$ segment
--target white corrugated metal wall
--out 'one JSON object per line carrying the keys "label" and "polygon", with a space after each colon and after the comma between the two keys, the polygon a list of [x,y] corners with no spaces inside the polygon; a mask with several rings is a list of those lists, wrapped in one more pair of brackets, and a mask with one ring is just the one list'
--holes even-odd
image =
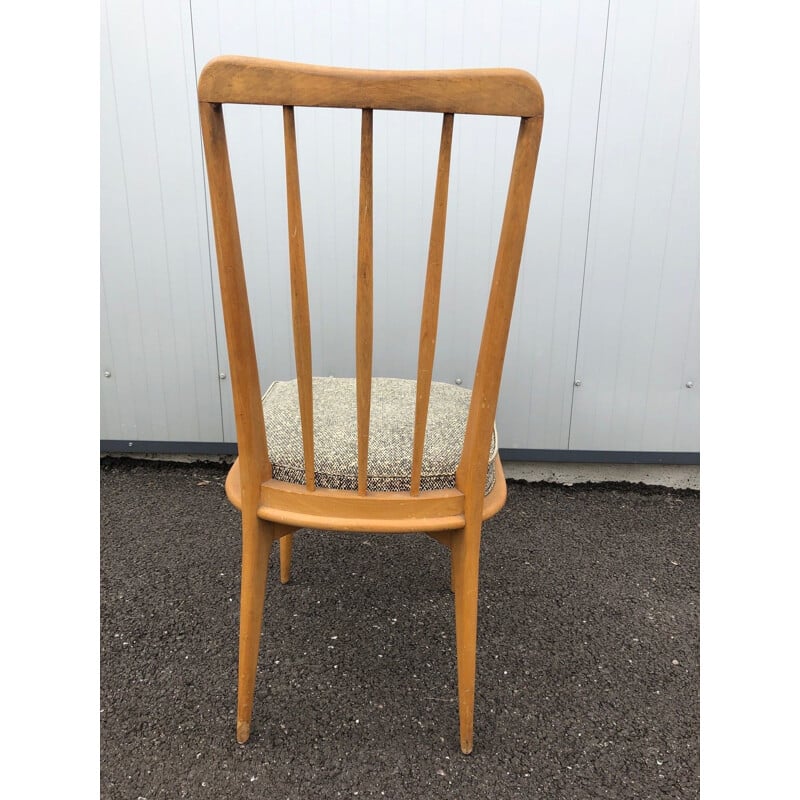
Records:
{"label": "white corrugated metal wall", "polygon": [[[538,76],[546,96],[545,127],[498,416],[501,445],[532,457],[586,451],[687,453],[698,451],[698,131],[696,3],[623,0],[387,2],[193,1],[105,0],[102,32],[102,437],[109,446],[137,449],[235,441],[227,363],[206,197],[195,93],[196,76],[206,61],[219,53],[240,53],[313,63],[382,68],[523,67]],[[440,122],[436,115],[382,112],[375,119],[376,374],[413,375]],[[354,295],[358,166],[358,112],[298,108],[297,118],[316,373],[353,375],[353,324]],[[483,310],[514,143],[515,122],[462,116],[456,119],[436,380],[471,382]],[[264,383],[292,375],[281,111],[228,106],[226,120],[256,334]]]}

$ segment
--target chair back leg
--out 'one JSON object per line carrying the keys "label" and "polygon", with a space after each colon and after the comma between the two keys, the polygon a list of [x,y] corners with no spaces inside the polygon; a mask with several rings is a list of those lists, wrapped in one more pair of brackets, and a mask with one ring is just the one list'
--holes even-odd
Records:
{"label": "chair back leg", "polygon": [[473,724],[476,666],[479,556],[481,533],[481,519],[468,519],[464,528],[452,536],[452,585],[455,595],[455,615],[460,732],[461,748],[464,754],[471,753],[473,746]]}
{"label": "chair back leg", "polygon": [[286,534],[280,540],[280,579],[282,584],[288,583],[290,579],[293,542],[293,534]]}
{"label": "chair back leg", "polygon": [[237,742],[244,743],[248,740],[250,733],[256,673],[262,624],[269,555],[273,541],[272,525],[251,512],[242,514],[242,556],[238,688],[237,713]]}

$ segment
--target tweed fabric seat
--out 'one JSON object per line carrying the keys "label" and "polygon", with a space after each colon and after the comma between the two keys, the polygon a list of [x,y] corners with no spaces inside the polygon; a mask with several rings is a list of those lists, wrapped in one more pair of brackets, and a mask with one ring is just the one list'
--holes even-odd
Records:
{"label": "tweed fabric seat", "polygon": [[[410,491],[416,393],[416,380],[373,377],[370,422],[367,488],[371,491]],[[358,490],[358,470],[356,380],[351,378],[313,377],[315,481],[319,488]],[[471,390],[449,384],[432,382],[422,465],[421,490],[454,488],[456,470],[461,455],[471,395]],[[274,479],[297,484],[305,484],[305,473],[297,380],[273,382],[262,398],[267,438]],[[497,454],[497,434],[494,430],[487,459],[485,493],[489,494],[495,483],[494,459]]]}

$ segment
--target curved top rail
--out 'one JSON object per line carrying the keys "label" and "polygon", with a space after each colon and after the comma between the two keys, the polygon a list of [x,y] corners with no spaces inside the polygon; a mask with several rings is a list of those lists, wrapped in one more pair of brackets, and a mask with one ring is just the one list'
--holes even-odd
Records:
{"label": "curved top rail", "polygon": [[205,102],[267,105],[360,108],[506,116],[537,117],[543,115],[543,95],[538,81],[527,71],[509,68],[411,71],[379,70],[316,66],[250,57],[225,55],[214,58],[202,70],[198,84],[198,99]]}

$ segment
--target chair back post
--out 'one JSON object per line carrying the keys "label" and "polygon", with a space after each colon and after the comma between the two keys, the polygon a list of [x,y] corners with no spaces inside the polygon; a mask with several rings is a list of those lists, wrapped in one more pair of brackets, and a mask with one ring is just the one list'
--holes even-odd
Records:
{"label": "chair back post", "polygon": [[488,459],[511,318],[526,229],[544,115],[521,118],[495,264],[473,384],[471,401],[461,459],[456,472],[456,486],[466,495],[466,515],[478,513],[484,495],[485,465]]}
{"label": "chair back post", "polygon": [[242,487],[242,502],[250,506],[258,503],[261,482],[272,477],[263,416],[256,354],[242,256],[223,115],[221,104],[201,101],[199,107],[214,227],[224,321],[228,348]]}

